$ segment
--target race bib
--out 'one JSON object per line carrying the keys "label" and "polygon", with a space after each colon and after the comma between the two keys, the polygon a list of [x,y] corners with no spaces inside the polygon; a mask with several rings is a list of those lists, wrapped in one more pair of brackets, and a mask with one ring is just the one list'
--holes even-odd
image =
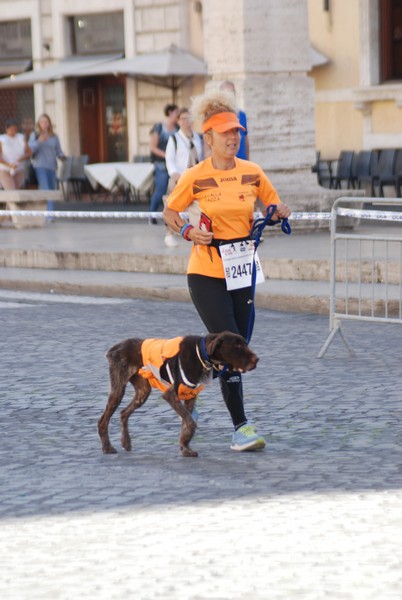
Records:
{"label": "race bib", "polygon": [[219,249],[223,263],[224,270],[227,289],[232,290],[243,288],[251,286],[252,282],[253,262],[255,261],[256,275],[256,284],[261,283],[265,280],[257,252],[254,252],[254,240],[244,240],[246,241],[233,242],[220,245]]}

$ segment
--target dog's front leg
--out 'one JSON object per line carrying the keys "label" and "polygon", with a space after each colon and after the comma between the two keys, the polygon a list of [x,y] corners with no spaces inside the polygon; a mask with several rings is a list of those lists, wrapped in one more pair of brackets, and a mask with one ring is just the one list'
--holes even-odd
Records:
{"label": "dog's front leg", "polygon": [[163,395],[164,398],[181,418],[182,420],[181,430],[179,440],[182,456],[187,457],[197,457],[198,453],[190,448],[189,444],[193,438],[196,428],[196,424],[184,403],[180,402],[172,386]]}
{"label": "dog's front leg", "polygon": [[102,451],[107,454],[113,454],[117,452],[115,448],[112,445],[109,438],[108,429],[110,420],[121,401],[124,395],[125,389],[125,385],[115,383],[109,395],[106,407],[102,415],[98,421],[98,432],[102,445]]}

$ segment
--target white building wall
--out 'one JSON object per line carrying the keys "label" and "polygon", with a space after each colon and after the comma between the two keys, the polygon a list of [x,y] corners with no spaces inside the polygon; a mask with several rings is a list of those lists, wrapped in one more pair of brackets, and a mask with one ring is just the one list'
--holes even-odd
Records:
{"label": "white building wall", "polygon": [[[206,58],[213,86],[225,79],[232,79],[236,85],[239,103],[248,113],[251,155],[268,173],[284,199],[293,198],[292,206],[309,203],[316,208],[321,204],[315,179],[310,170],[315,158],[314,113],[314,98],[313,81],[306,75],[310,69],[307,0],[201,0],[97,0],[20,0],[0,0],[1,9],[7,8],[7,18],[31,18],[35,67],[41,67],[70,54],[67,16],[120,10],[124,12],[126,56],[164,49],[173,43]],[[147,83],[127,80],[127,101],[130,155],[148,153],[149,131],[152,124],[163,117],[163,105],[173,99],[169,89]],[[35,86],[36,112],[48,112],[54,121],[66,152],[75,154],[79,152],[79,132],[76,84],[70,81]],[[191,96],[203,91],[205,82],[201,77],[183,86],[175,99],[178,103],[188,105]]]}
{"label": "white building wall", "polygon": [[280,196],[294,208],[311,205],[318,209],[322,201],[322,189],[318,188],[315,176],[310,172],[315,160],[314,102],[314,84],[307,74],[311,66],[308,27],[307,0],[231,0],[209,0],[206,29],[209,72],[217,83],[226,79],[234,80],[240,107],[247,111],[250,145],[250,158],[261,165],[277,188]]}

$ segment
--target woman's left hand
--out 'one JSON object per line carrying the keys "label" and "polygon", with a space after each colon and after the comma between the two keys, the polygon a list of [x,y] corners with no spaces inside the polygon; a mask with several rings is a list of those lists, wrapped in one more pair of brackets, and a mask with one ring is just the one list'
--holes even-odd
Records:
{"label": "woman's left hand", "polygon": [[280,201],[276,208],[276,213],[278,217],[282,219],[287,218],[291,215],[291,210],[285,203],[281,202]]}

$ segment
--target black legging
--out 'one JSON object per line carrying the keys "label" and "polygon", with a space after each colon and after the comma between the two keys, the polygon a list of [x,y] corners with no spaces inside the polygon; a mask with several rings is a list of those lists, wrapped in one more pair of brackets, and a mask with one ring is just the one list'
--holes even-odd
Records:
{"label": "black legging", "polygon": [[[190,294],[195,307],[207,329],[211,333],[219,333],[227,330],[241,335],[246,338],[248,332],[250,313],[252,309],[252,294],[251,287],[230,291],[226,290],[226,283],[224,279],[214,278],[190,273],[187,277]],[[247,421],[244,409],[242,379],[241,374],[237,372],[232,372],[219,377],[222,392],[224,400],[232,419],[233,425],[237,428]]]}

